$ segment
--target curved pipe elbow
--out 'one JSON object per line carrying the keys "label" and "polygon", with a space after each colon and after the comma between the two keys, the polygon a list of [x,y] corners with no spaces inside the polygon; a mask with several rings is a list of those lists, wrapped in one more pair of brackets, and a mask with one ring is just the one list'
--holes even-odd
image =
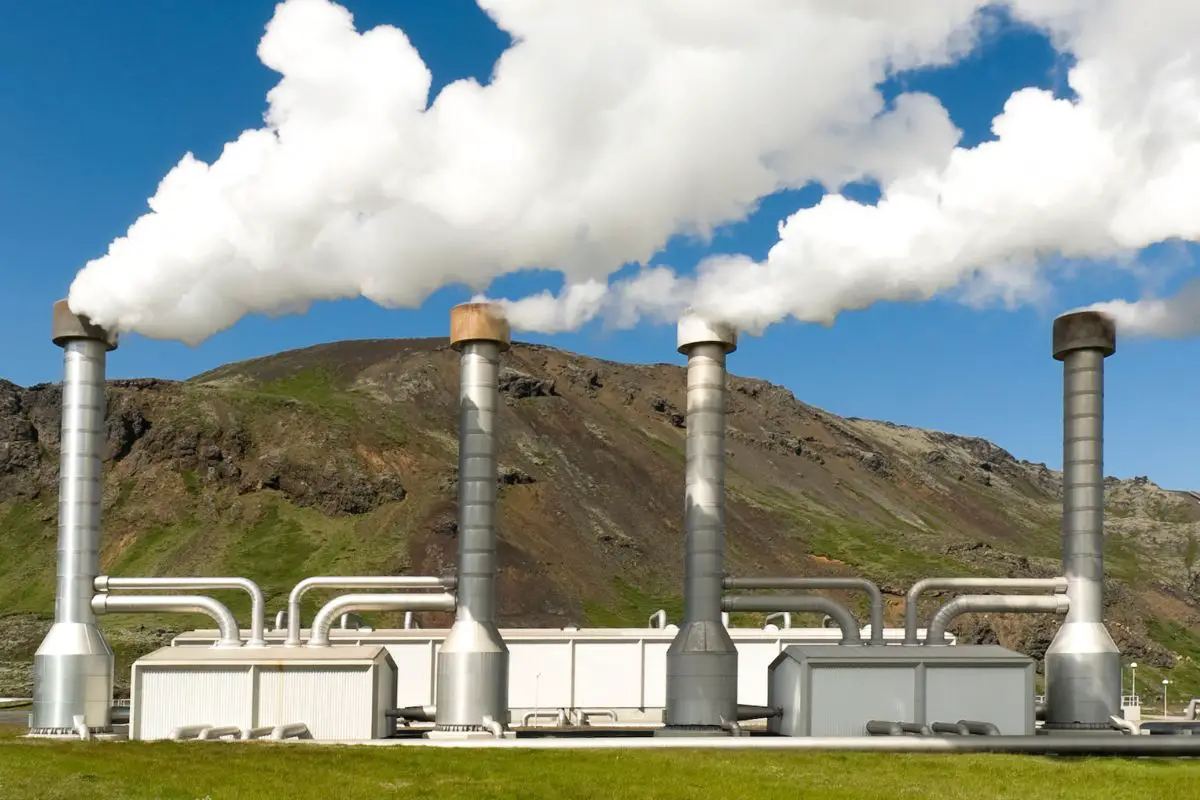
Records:
{"label": "curved pipe elbow", "polygon": [[287,632],[285,646],[300,646],[302,625],[301,614],[301,599],[308,591],[315,588],[358,589],[433,589],[453,590],[457,584],[457,578],[453,576],[434,577],[426,576],[314,576],[303,579],[294,586],[289,594],[286,614]]}
{"label": "curved pipe elbow", "polygon": [[1068,580],[1062,576],[1050,578],[956,578],[934,577],[921,579],[912,585],[906,594],[905,605],[905,634],[904,643],[909,644],[917,644],[919,601],[922,595],[932,591],[946,590],[1023,591],[1052,591],[1059,594],[1067,592]]}
{"label": "curved pipe elbow", "polygon": [[196,595],[180,596],[144,596],[140,595],[120,596],[97,594],[92,599],[91,604],[94,614],[115,613],[193,613],[207,615],[217,623],[220,637],[215,647],[241,647],[243,643],[237,623],[227,606],[210,597]]}
{"label": "curved pipe elbow", "polygon": [[348,594],[333,599],[320,609],[314,619],[308,647],[330,647],[329,634],[334,622],[346,613],[356,611],[453,611],[457,603],[454,595],[447,593],[412,594],[408,593],[394,594]]}
{"label": "curved pipe elbow", "polygon": [[946,645],[945,635],[950,624],[960,616],[970,613],[990,612],[999,613],[1049,613],[1062,615],[1069,611],[1070,603],[1066,595],[1057,594],[1048,596],[1028,595],[967,595],[958,597],[943,605],[936,613],[928,628],[925,645]]}
{"label": "curved pipe elbow", "polygon": [[861,591],[868,595],[870,608],[871,644],[882,644],[884,640],[884,597],[877,584],[865,578],[851,577],[749,577],[743,578],[727,576],[723,580],[724,588],[732,590],[772,589],[787,590],[838,590]]}
{"label": "curved pipe elbow", "polygon": [[195,589],[210,590],[235,589],[244,591],[251,597],[251,619],[250,638],[246,645],[254,647],[266,647],[265,637],[265,596],[259,585],[250,579],[239,577],[117,577],[105,575],[94,578],[93,584],[95,591],[102,593],[129,590],[182,590]]}
{"label": "curved pipe elbow", "polygon": [[841,631],[843,645],[862,645],[858,621],[846,607],[828,598],[817,595],[747,596],[734,595],[722,597],[722,610],[732,612],[775,612],[779,611],[823,613],[829,615],[837,624]]}

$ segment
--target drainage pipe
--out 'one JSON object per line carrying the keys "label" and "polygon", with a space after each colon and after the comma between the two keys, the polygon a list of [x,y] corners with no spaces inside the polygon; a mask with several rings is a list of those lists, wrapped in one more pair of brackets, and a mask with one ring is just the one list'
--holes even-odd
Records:
{"label": "drainage pipe", "polygon": [[735,612],[774,612],[778,611],[826,613],[833,618],[842,631],[842,645],[862,645],[858,622],[852,613],[844,606],[831,599],[816,595],[783,595],[761,596],[734,595],[722,597],[721,606],[724,610]]}
{"label": "drainage pipe", "polygon": [[260,587],[254,582],[248,579],[239,577],[128,577],[98,576],[93,583],[95,591],[105,593],[112,591],[139,590],[184,590],[189,589],[206,590],[237,589],[247,592],[251,599],[251,625],[250,638],[246,646],[255,647],[266,647],[265,632],[265,597]]}
{"label": "drainage pipe", "polygon": [[937,611],[929,625],[925,641],[926,645],[946,645],[945,635],[947,628],[957,617],[969,613],[987,612],[1006,613],[1049,613],[1062,615],[1069,611],[1070,601],[1066,595],[1037,596],[1033,595],[964,595],[947,602]]}
{"label": "drainage pipe", "polygon": [[308,647],[330,647],[329,633],[333,624],[341,615],[351,611],[453,611],[455,607],[455,596],[448,593],[440,593],[412,594],[408,593],[382,594],[348,594],[333,599],[320,609],[314,619]]}
{"label": "drainage pipe", "polygon": [[863,591],[868,595],[870,602],[870,643],[875,644],[884,644],[884,601],[882,593],[876,584],[863,578],[847,577],[726,577],[723,583],[726,590],[774,589],[783,590],[840,590]]}
{"label": "drainage pipe", "polygon": [[105,438],[107,353],[117,348],[117,335],[72,312],[65,299],[53,305],[51,339],[63,350],[57,556],[54,623],[34,655],[33,704],[30,720],[31,735],[69,735],[76,732],[75,716],[82,715],[86,726],[94,732],[110,731],[114,661],[113,653],[98,627],[90,603],[93,579],[99,572],[103,454]]}
{"label": "drainage pipe", "polygon": [[118,613],[191,613],[208,615],[216,622],[219,630],[219,638],[214,646],[221,648],[242,647],[239,626],[228,607],[211,597],[192,595],[152,596],[144,595],[118,596],[106,594],[96,594],[91,601],[91,606],[95,614]]}
{"label": "drainage pipe", "polygon": [[[288,632],[284,644],[292,647],[301,646],[301,601],[305,593],[316,588],[361,589],[453,589],[456,583],[454,576],[437,577],[417,576],[314,576],[302,580],[294,586],[289,594],[287,611],[279,613],[286,619]],[[275,622],[278,628],[281,621],[278,614]]]}
{"label": "drainage pipe", "polygon": [[915,583],[908,591],[905,603],[905,644],[918,644],[918,605],[921,595],[932,591],[961,590],[981,590],[991,592],[1016,591],[1034,592],[1039,591],[1066,592],[1068,584],[1065,577],[1043,578],[956,578],[935,577],[923,579]]}

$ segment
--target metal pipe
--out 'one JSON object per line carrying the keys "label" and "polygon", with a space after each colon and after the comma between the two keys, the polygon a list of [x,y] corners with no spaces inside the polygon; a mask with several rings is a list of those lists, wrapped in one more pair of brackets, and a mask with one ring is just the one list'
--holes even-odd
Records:
{"label": "metal pipe", "polygon": [[933,577],[917,581],[908,591],[905,603],[905,644],[918,644],[918,606],[920,598],[923,594],[934,591],[970,590],[992,592],[1015,591],[1033,592],[1040,591],[1049,591],[1060,593],[1068,591],[1066,577],[1042,578],[958,578]]}
{"label": "metal pipe", "polygon": [[665,609],[660,609],[650,616],[648,621],[649,627],[661,629],[666,627],[667,621],[667,615]]}
{"label": "metal pipe", "polygon": [[96,594],[91,601],[91,607],[96,614],[117,613],[191,613],[208,615],[217,623],[219,634],[215,647],[226,648],[241,647],[240,630],[234,617],[225,605],[210,597],[194,595],[153,596],[145,595],[116,596],[108,594]]}
{"label": "metal pipe", "polygon": [[904,731],[900,723],[894,721],[874,720],[870,720],[865,723],[864,729],[868,736],[902,736]]}
{"label": "metal pipe", "polygon": [[455,596],[448,593],[411,593],[401,593],[391,594],[382,593],[378,594],[349,594],[334,598],[321,608],[314,618],[308,647],[330,647],[329,632],[335,622],[341,615],[351,611],[452,611],[455,606]]}
{"label": "metal pipe", "polygon": [[738,721],[748,721],[752,720],[773,718],[782,716],[783,712],[781,708],[743,704],[739,704],[737,710],[737,717]]}
{"label": "metal pipe", "polygon": [[93,583],[95,591],[100,592],[135,590],[208,590],[235,589],[247,592],[251,599],[251,620],[250,637],[247,643],[249,647],[266,647],[265,632],[265,598],[261,589],[254,581],[239,577],[128,577],[98,576]]}
{"label": "metal pipe", "polygon": [[875,644],[884,644],[884,601],[882,593],[876,584],[866,579],[850,577],[727,577],[723,581],[725,589],[732,590],[777,589],[782,590],[840,590],[863,591],[868,595],[870,603],[870,643]]}
{"label": "metal pipe", "polygon": [[[303,643],[301,638],[302,622],[301,602],[304,594],[313,589],[322,588],[353,589],[452,589],[456,582],[452,576],[440,577],[416,576],[315,576],[303,579],[294,586],[289,594],[287,611],[281,613],[286,620],[288,632],[284,644],[293,647],[299,646]],[[275,622],[278,628],[281,621],[278,614]]]}
{"label": "metal pipe", "polygon": [[197,735],[197,740],[216,740],[228,737],[234,737],[241,738],[242,729],[236,726],[215,726],[206,728]]}
{"label": "metal pipe", "polygon": [[501,354],[510,348],[511,331],[499,307],[489,303],[467,303],[451,309],[450,344],[460,355],[459,418],[457,607],[455,621],[438,653],[436,687],[437,729],[444,732],[485,731],[488,719],[502,726],[509,721],[508,689],[509,653],[496,625],[496,508],[498,485],[499,362]]}
{"label": "metal pipe", "polygon": [[312,735],[306,723],[290,723],[281,725],[275,726],[270,735],[270,739],[276,741],[281,741],[292,738],[304,740],[312,740]]}
{"label": "metal pipe", "polygon": [[774,612],[776,613],[769,614],[764,621],[764,626],[769,623],[774,619],[779,618],[783,620],[783,629],[790,629],[792,626],[791,616],[790,612]]}
{"label": "metal pipe", "polygon": [[783,595],[761,596],[733,595],[722,598],[722,607],[728,611],[739,612],[769,612],[780,611],[825,613],[835,620],[842,633],[841,645],[862,645],[858,621],[846,607],[829,598],[817,595]]}
{"label": "metal pipe", "polygon": [[[513,739],[375,740],[393,746],[486,749],[579,750],[636,750],[647,749],[815,751],[929,753],[999,753],[1052,756],[1200,757],[1200,736],[1127,736],[1115,734],[1109,736],[1080,734],[975,736],[873,736],[817,737],[754,736],[746,737],[700,736],[519,738]],[[372,744],[376,742],[351,742],[346,744]]]}
{"label": "metal pipe", "polygon": [[971,735],[971,731],[965,724],[959,723],[933,722],[930,725],[931,732],[939,734],[950,734],[964,736]]}
{"label": "metal pipe", "polygon": [[1063,505],[1062,528],[1063,569],[1072,607],[1045,655],[1047,728],[1098,727],[1109,726],[1111,717],[1120,715],[1121,675],[1120,653],[1103,623],[1103,526],[1104,508],[1103,423],[1104,359],[1116,351],[1116,329],[1112,320],[1100,313],[1084,311],[1059,316],[1053,323],[1053,357],[1063,362]]}
{"label": "metal pipe", "polygon": [[110,731],[114,661],[112,650],[99,630],[90,604],[93,580],[98,573],[101,525],[102,455],[105,438],[107,353],[117,348],[116,335],[73,313],[64,299],[53,304],[52,341],[64,350],[62,390],[57,565],[54,623],[34,656],[33,705],[30,719],[31,735],[73,735],[76,731],[75,716],[83,715],[85,725],[94,732]]}
{"label": "metal pipe", "polygon": [[951,623],[960,616],[969,613],[991,612],[1002,613],[1043,613],[1066,614],[1070,606],[1070,599],[1065,595],[964,595],[950,600],[937,611],[928,627],[925,641],[925,645],[946,645],[945,633]]}
{"label": "metal pipe", "polygon": [[958,720],[957,725],[964,727],[971,735],[997,736],[1001,735],[999,728],[993,723],[985,721],[971,720]]}
{"label": "metal pipe", "polygon": [[736,330],[689,314],[679,321],[677,329],[678,351],[687,357],[686,461],[684,515],[685,549],[684,618],[666,656],[666,707],[664,716],[667,728],[707,729],[714,732],[727,729],[729,722],[736,721],[738,660],[737,650],[721,618],[724,569],[724,514],[726,378],[726,356],[737,349]]}
{"label": "metal pipe", "polygon": [[425,705],[427,706],[414,706],[385,710],[385,717],[389,718],[419,722],[433,722],[436,717],[436,706]]}

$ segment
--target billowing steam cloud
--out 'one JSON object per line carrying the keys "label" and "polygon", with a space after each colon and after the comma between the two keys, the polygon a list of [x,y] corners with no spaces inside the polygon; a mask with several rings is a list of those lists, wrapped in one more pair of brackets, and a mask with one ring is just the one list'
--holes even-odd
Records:
{"label": "billowing steam cloud", "polygon": [[[514,41],[487,85],[456,81],[429,103],[430,73],[400,30],[384,26],[359,35],[348,12],[326,0],[289,0],[279,5],[258,49],[262,62],[283,76],[270,95],[265,129],[245,132],[210,166],[188,156],[163,180],[144,217],[76,277],[71,306],[104,325],[196,342],[251,313],[296,311],[314,300],[362,295],[388,306],[415,306],[440,287],[460,282],[482,291],[498,276],[527,267],[562,271],[568,288],[508,304],[515,327],[545,331],[570,330],[599,315],[618,325],[675,317],[686,305],[754,331],[787,317],[819,321],[885,299],[919,299],[964,286],[971,297],[1023,298],[1042,287],[1039,269],[1048,255],[1106,259],[1167,238],[1196,239],[1200,216],[1200,4],[1158,0],[1011,0],[1013,16],[1052,31],[1059,48],[1078,59],[1070,75],[1074,103],[1030,88],[1014,94],[994,126],[998,139],[971,149],[956,148],[958,134],[939,102],[924,94],[903,94],[886,108],[876,86],[892,72],[951,62],[973,47],[985,3],[971,0],[759,0],[747,4],[718,0],[479,0]],[[685,278],[659,266],[610,285],[607,278],[628,262],[647,264],[675,233],[703,234],[746,216],[763,196],[816,180],[831,188],[863,179],[879,182],[884,197],[873,207],[832,195],[780,224],[780,241],[761,264],[740,256],[712,257]],[[1154,306],[1121,306],[1123,324],[1150,330]]]}

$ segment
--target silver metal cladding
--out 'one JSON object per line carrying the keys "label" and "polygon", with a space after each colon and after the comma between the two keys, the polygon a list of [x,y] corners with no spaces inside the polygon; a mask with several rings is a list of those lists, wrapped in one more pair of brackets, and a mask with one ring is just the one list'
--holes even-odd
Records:
{"label": "silver metal cladding", "polygon": [[55,622],[34,656],[34,693],[30,727],[33,735],[73,735],[76,731],[75,717],[82,716],[85,726],[95,733],[110,730],[114,661],[112,651],[98,629],[91,605],[93,582],[99,571],[99,541],[101,524],[102,454],[106,408],[105,381],[107,352],[117,347],[115,337],[86,320],[71,313],[64,300],[54,305],[52,339],[64,350],[59,491],[59,518]]}
{"label": "silver metal cladding", "polygon": [[498,488],[497,458],[500,356],[509,346],[509,329],[498,310],[487,304],[466,304],[451,311],[451,343],[460,354],[458,509],[457,617],[437,656],[436,730],[445,733],[489,730],[487,717],[506,727],[509,721],[508,692],[509,652],[496,626],[496,507]]}
{"label": "silver metal cladding", "polygon": [[1104,360],[1116,350],[1115,326],[1110,319],[1096,312],[1076,312],[1056,318],[1053,328],[1053,356],[1063,362],[1063,504],[1062,532],[1063,566],[1071,609],[1046,654],[1047,702],[1046,726],[1054,728],[1101,727],[1110,724],[1111,717],[1120,713],[1121,672],[1119,651],[1103,623],[1103,523],[1104,505],[1103,444]]}
{"label": "silver metal cladding", "polygon": [[685,546],[684,620],[667,653],[665,735],[674,735],[686,731],[726,732],[737,719],[737,651],[721,618],[724,570],[724,482],[726,390],[726,355],[736,349],[737,334],[727,326],[715,325],[689,315],[678,324],[679,351],[687,356],[687,449],[684,514]]}

